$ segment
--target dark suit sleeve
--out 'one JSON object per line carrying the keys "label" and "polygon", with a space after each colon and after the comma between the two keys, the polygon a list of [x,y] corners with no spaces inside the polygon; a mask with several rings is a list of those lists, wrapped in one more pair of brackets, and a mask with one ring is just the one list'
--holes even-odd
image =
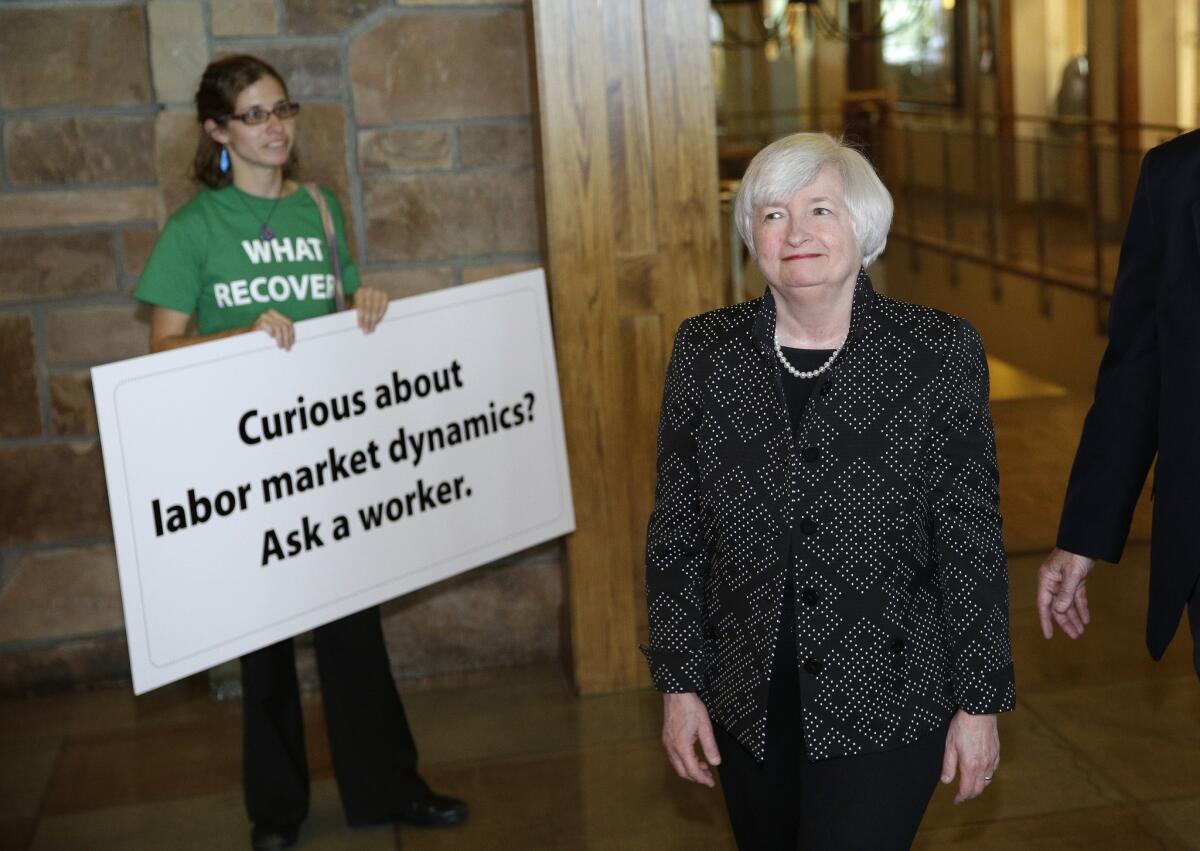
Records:
{"label": "dark suit sleeve", "polygon": [[935,384],[939,401],[932,414],[932,443],[925,463],[930,486],[933,547],[947,639],[953,693],[958,706],[973,714],[987,714],[1012,710],[1015,704],[1015,687],[1009,632],[1007,567],[999,508],[999,477],[989,399],[988,367],[979,334],[968,322],[959,321]]}
{"label": "dark suit sleeve", "polygon": [[1100,367],[1093,404],[1087,416],[1071,472],[1056,545],[1069,552],[1111,562],[1120,560],[1135,506],[1157,448],[1158,408],[1160,372],[1156,318],[1156,297],[1159,286],[1161,249],[1151,193],[1155,151],[1150,151],[1144,159],[1123,243],[1109,318],[1109,342]]}
{"label": "dark suit sleeve", "polygon": [[667,372],[658,438],[655,504],[648,525],[646,555],[646,587],[650,640],[642,649],[648,660],[655,687],[662,692],[701,692],[703,673],[703,587],[711,556],[703,540],[700,483],[695,434],[700,415],[694,378],[694,351],[688,340],[688,322],[679,328]]}

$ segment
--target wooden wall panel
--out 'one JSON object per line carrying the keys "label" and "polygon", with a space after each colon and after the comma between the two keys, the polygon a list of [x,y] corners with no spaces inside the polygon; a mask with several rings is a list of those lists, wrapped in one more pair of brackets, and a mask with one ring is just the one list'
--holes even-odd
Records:
{"label": "wooden wall panel", "polygon": [[644,55],[639,51],[630,49],[631,44],[642,43],[642,20],[638,3],[606,3],[605,18],[610,156],[613,172],[614,207],[621,212],[613,221],[616,248],[620,255],[651,254],[655,248],[652,150],[650,120]]}
{"label": "wooden wall panel", "polygon": [[1120,0],[1118,32],[1120,37],[1118,75],[1118,149],[1120,153],[1118,160],[1119,177],[1121,186],[1121,209],[1127,210],[1131,208],[1140,167],[1143,140],[1136,126],[1141,122],[1139,72],[1139,0]]}
{"label": "wooden wall panel", "polygon": [[[663,318],[659,313],[624,316],[620,322],[620,335],[624,357],[623,381],[629,406],[623,415],[629,424],[654,424],[657,420],[665,371],[664,353],[669,353],[674,330],[663,330]],[[653,477],[644,471],[654,471],[657,445],[656,429],[652,427],[631,435],[628,464],[631,474],[627,479],[628,497],[631,513],[628,535],[637,543],[643,543],[648,518],[653,506]],[[635,604],[635,635],[638,642],[648,641],[647,611],[644,602],[644,559],[636,558],[628,567],[628,579]]]}
{"label": "wooden wall panel", "polygon": [[663,283],[669,314],[681,317],[717,307],[723,301],[715,264],[720,262],[720,235],[715,110],[709,42],[708,3],[700,0],[646,1],[645,5],[647,69],[650,99],[654,106],[653,136],[660,265],[670,275]]}
{"label": "wooden wall panel", "polygon": [[[626,592],[603,579],[604,558],[627,564],[635,552],[627,535],[601,537],[600,531],[629,527],[624,484],[601,472],[612,457],[623,457],[626,431],[619,425],[613,389],[619,385],[621,363],[617,327],[616,259],[612,230],[612,190],[608,140],[606,64],[603,39],[595,38],[597,4],[588,0],[552,0],[536,4],[535,32],[538,40],[538,77],[541,112],[555,120],[542,123],[543,180],[546,199],[547,245],[557,352],[578,530],[567,542],[567,584],[575,681],[584,692],[606,691],[636,682],[637,663],[617,625],[635,623],[634,603]],[[585,664],[578,664],[580,646],[588,648]]]}
{"label": "wooden wall panel", "polygon": [[636,642],[644,639],[643,556],[645,525],[652,502],[657,417],[666,360],[679,321],[720,303],[719,229],[714,107],[707,25],[708,0],[532,0],[538,75],[545,221],[551,295],[578,530],[567,540],[567,600],[573,674],[581,692],[595,693],[643,685],[650,681]]}

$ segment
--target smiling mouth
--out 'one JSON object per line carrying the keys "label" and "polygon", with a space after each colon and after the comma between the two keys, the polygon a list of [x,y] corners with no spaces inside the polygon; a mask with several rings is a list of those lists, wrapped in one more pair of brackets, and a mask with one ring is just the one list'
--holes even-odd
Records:
{"label": "smiling mouth", "polygon": [[804,260],[817,258],[821,256],[820,254],[809,253],[805,254],[795,254],[782,257],[783,261]]}

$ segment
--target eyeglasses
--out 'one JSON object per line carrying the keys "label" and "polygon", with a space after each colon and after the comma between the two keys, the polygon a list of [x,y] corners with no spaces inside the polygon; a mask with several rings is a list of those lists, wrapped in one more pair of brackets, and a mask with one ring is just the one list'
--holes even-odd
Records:
{"label": "eyeglasses", "polygon": [[232,114],[225,116],[224,120],[238,120],[249,126],[264,124],[274,115],[282,120],[294,117],[300,111],[300,104],[295,102],[285,102],[277,105],[272,109],[268,110],[257,107],[252,108],[241,114]]}

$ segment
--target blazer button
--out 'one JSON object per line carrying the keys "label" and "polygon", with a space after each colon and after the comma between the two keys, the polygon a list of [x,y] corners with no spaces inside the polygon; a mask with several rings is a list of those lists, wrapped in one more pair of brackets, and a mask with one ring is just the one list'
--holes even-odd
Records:
{"label": "blazer button", "polygon": [[809,607],[817,605],[820,601],[819,596],[812,588],[804,588],[801,595],[802,601],[804,605]]}
{"label": "blazer button", "polygon": [[811,675],[818,675],[823,669],[823,663],[820,661],[813,657],[808,657],[803,664],[804,670]]}
{"label": "blazer button", "polygon": [[810,463],[814,463],[819,460],[821,453],[820,447],[814,446],[807,446],[802,451],[802,457],[805,462]]}
{"label": "blazer button", "polygon": [[804,518],[800,524],[800,530],[804,535],[809,536],[815,535],[819,528],[818,524],[810,518]]}
{"label": "blazer button", "polygon": [[710,626],[706,628],[705,633],[705,637],[711,640],[715,640],[719,637],[716,629]]}
{"label": "blazer button", "polygon": [[903,637],[896,638],[891,647],[892,653],[899,654],[903,652],[906,645]]}

